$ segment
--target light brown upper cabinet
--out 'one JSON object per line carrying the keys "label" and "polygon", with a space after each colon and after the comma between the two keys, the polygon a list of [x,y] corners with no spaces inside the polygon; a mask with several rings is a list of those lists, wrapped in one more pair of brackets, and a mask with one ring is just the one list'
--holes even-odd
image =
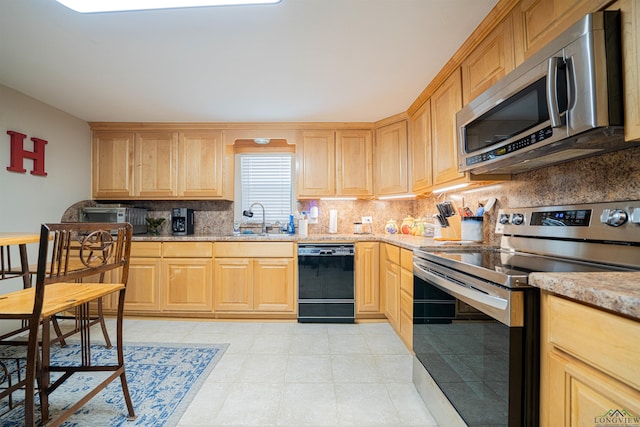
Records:
{"label": "light brown upper cabinet", "polygon": [[410,131],[409,138],[409,151],[412,164],[412,191],[417,194],[427,192],[433,184],[432,170],[431,133],[431,103],[428,99],[409,119],[409,127]]}
{"label": "light brown upper cabinet", "polygon": [[373,175],[372,171],[373,157],[373,147],[371,130],[319,130],[317,131],[302,131],[296,148],[297,158],[297,190],[298,198],[308,198],[334,196],[371,197],[373,193]]}
{"label": "light brown upper cabinet", "polygon": [[515,17],[514,26],[517,35],[522,37],[521,44],[521,55],[526,59],[543,47],[571,25],[589,13],[600,9],[611,0],[522,0],[514,10],[518,12]]}
{"label": "light brown upper cabinet", "polygon": [[509,15],[493,29],[462,63],[461,67],[462,71],[463,105],[467,104],[515,68],[513,15]]}
{"label": "light brown upper cabinet", "polygon": [[378,196],[395,195],[408,193],[408,153],[407,120],[402,120],[376,129],[375,148],[375,194]]}
{"label": "light brown upper cabinet", "polygon": [[431,98],[433,177],[433,183],[436,185],[463,178],[464,174],[458,172],[457,161],[458,138],[455,118],[457,113],[462,107],[462,93],[460,69],[458,67],[436,90]]}
{"label": "light brown upper cabinet", "polygon": [[134,181],[134,196],[147,199],[164,198],[177,196],[177,167],[178,139],[177,132],[136,132],[134,163],[135,168]]}
{"label": "light brown upper cabinet", "polygon": [[626,141],[640,140],[640,96],[637,95],[640,93],[640,2],[637,0],[619,0],[611,5],[609,9],[621,11],[622,41],[623,80],[624,84],[624,107],[625,115],[624,132]]}
{"label": "light brown upper cabinet", "polygon": [[133,181],[132,177],[133,167],[133,148],[135,136],[133,132],[94,132],[92,144],[92,189],[93,197],[99,199],[117,199],[128,198],[133,192]]}
{"label": "light brown upper cabinet", "polygon": [[225,170],[231,176],[233,172],[232,162],[234,156],[226,154],[220,130],[204,130],[182,131],[178,130],[158,131],[138,131],[132,129],[125,131],[94,131],[92,146],[92,193],[94,199],[120,200],[125,199],[232,199],[233,187],[233,176],[225,177]]}
{"label": "light brown upper cabinet", "polygon": [[372,132],[368,130],[337,130],[336,135],[336,196],[372,197],[373,193],[373,147]]}
{"label": "light brown upper cabinet", "polygon": [[223,178],[224,150],[221,131],[197,132],[181,132],[179,140],[179,168],[178,172],[179,196],[187,198],[199,198],[206,197],[216,198],[224,196]]}
{"label": "light brown upper cabinet", "polygon": [[321,131],[303,131],[299,139],[297,149],[298,169],[297,192],[299,198],[312,197],[333,196],[335,193],[335,172],[336,168],[335,155],[335,132],[332,130],[323,130]]}

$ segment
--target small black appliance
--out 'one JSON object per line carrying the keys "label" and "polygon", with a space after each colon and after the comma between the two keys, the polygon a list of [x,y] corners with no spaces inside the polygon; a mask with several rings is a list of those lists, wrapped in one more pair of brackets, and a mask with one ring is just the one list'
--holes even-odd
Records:
{"label": "small black appliance", "polygon": [[194,210],[186,208],[173,208],[171,216],[172,230],[173,235],[190,235],[194,233]]}

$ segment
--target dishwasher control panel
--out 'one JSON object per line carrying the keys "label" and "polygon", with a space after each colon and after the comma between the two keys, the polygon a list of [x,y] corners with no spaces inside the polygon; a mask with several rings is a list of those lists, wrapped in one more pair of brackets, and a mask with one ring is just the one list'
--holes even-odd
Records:
{"label": "dishwasher control panel", "polygon": [[337,244],[298,244],[298,256],[353,256],[355,253],[355,248],[353,244],[335,245]]}

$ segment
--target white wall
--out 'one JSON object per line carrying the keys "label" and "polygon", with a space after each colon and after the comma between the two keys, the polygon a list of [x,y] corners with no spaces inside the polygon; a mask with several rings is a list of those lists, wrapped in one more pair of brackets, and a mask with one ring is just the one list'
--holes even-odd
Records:
{"label": "white wall", "polygon": [[[0,84],[0,231],[29,231],[38,232],[40,224],[44,222],[58,222],[67,207],[78,201],[90,198],[90,132],[88,123]],[[26,173],[11,172],[6,169],[10,164],[10,137],[6,132],[10,130],[25,134],[24,148],[30,152],[33,148],[32,137],[43,139],[49,141],[45,148],[45,177],[30,174],[33,164],[33,160],[27,159],[23,162]]]}

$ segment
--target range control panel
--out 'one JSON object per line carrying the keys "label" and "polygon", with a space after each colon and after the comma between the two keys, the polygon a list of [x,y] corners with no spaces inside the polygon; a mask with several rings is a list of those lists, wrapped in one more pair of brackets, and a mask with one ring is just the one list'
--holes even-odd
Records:
{"label": "range control panel", "polygon": [[506,235],[514,235],[532,237],[546,237],[569,238],[636,243],[640,243],[640,201],[621,201],[587,204],[560,206],[515,208],[501,209],[498,214],[496,233]]}

